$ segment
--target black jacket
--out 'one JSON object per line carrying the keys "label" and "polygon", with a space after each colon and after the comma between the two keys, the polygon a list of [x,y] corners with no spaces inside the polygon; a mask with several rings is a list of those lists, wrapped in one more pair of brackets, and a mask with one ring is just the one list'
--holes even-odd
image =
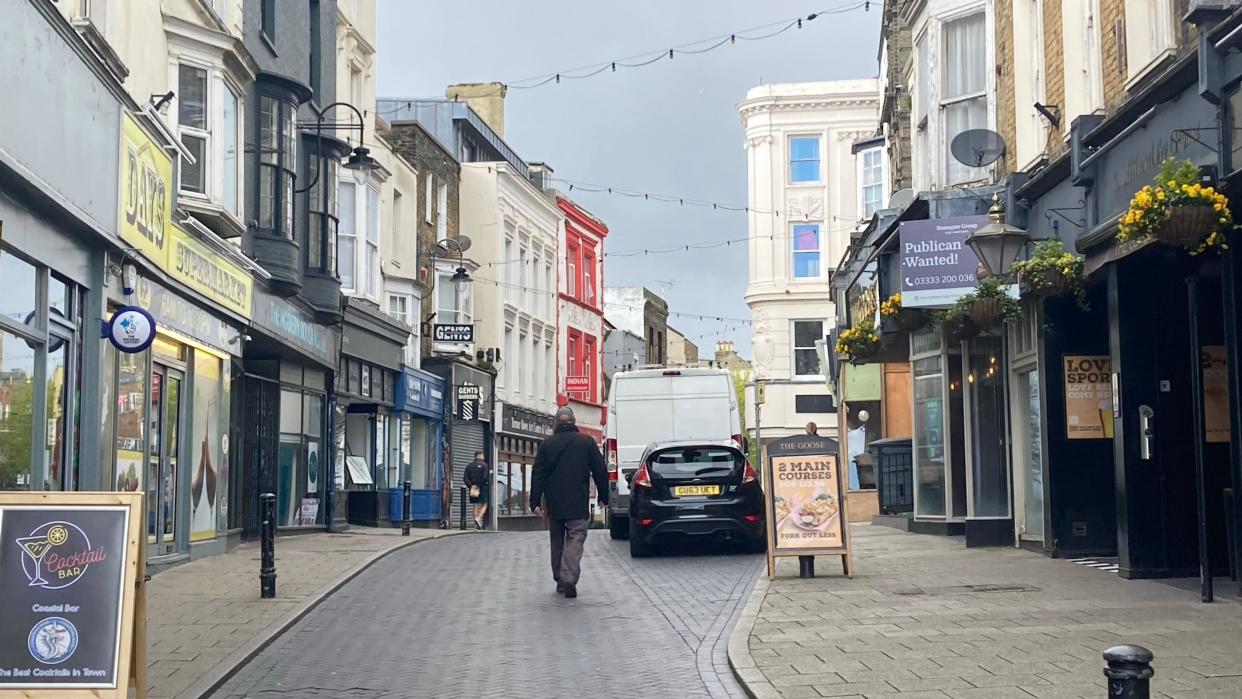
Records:
{"label": "black jacket", "polygon": [[598,498],[606,499],[608,495],[608,476],[600,450],[592,438],[578,432],[576,426],[563,424],[557,426],[553,435],[544,440],[538,449],[532,477],[530,500],[532,506],[538,506],[544,498],[548,517],[554,519],[587,519],[589,515],[589,481],[594,478]]}
{"label": "black jacket", "polygon": [[467,488],[474,485],[478,485],[481,489],[485,489],[488,480],[487,473],[488,465],[484,462],[476,460],[470,463],[466,468],[463,475],[463,481]]}

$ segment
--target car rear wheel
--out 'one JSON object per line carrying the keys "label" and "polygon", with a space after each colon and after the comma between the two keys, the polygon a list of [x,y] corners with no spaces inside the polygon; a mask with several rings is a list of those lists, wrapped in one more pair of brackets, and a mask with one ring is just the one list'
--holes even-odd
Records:
{"label": "car rear wheel", "polygon": [[635,526],[631,523],[628,534],[629,534],[630,553],[632,558],[642,558],[651,556],[653,552],[654,548],[651,544],[643,539],[639,532],[635,531]]}
{"label": "car rear wheel", "polygon": [[628,523],[626,519],[618,517],[610,517],[609,528],[610,538],[614,540],[626,540],[629,536]]}

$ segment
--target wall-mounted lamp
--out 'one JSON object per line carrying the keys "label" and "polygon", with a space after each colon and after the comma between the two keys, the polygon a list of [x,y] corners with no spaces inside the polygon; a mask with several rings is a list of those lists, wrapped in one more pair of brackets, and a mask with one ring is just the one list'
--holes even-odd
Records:
{"label": "wall-mounted lamp", "polygon": [[1005,210],[997,194],[989,213],[990,222],[971,233],[966,242],[976,255],[989,274],[1003,277],[1008,275],[1014,263],[1031,238],[1027,231],[1005,222]]}
{"label": "wall-mounted lamp", "polygon": [[1059,128],[1061,121],[1061,110],[1059,106],[1055,105],[1046,105],[1036,102],[1033,106],[1050,124],[1053,128]]}
{"label": "wall-mounted lamp", "polygon": [[150,95],[150,101],[154,110],[160,113],[171,101],[175,95],[174,91],[169,91],[162,95],[154,94]]}
{"label": "wall-mounted lamp", "polygon": [[126,261],[121,265],[122,292],[126,297],[134,294],[136,290],[138,279],[138,274],[136,266],[131,262]]}

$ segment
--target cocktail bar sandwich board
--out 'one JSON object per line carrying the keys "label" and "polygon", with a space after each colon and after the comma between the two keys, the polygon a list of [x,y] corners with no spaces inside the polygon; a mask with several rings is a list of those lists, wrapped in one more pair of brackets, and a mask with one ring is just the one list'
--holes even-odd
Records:
{"label": "cocktail bar sandwich board", "polygon": [[764,476],[767,532],[768,538],[768,578],[774,578],[776,558],[783,556],[841,556],[844,574],[852,578],[852,552],[845,509],[846,502],[837,441],[816,435],[798,435],[774,441],[767,446],[767,462]]}
{"label": "cocktail bar sandwich board", "polygon": [[0,493],[0,698],[46,699],[125,698],[132,681],[140,698],[145,695],[144,653],[134,651],[145,646],[144,623],[134,621],[142,618],[144,572],[143,494],[112,492],[32,492],[28,493]]}

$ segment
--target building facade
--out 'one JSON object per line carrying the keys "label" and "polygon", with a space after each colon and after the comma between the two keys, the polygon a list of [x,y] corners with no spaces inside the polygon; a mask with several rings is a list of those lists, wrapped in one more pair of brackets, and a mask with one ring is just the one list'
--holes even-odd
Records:
{"label": "building facade", "polygon": [[565,218],[558,288],[557,402],[572,407],[575,412],[580,431],[590,435],[602,445],[605,416],[604,356],[605,346],[603,286],[604,243],[609,231],[606,225],[570,199],[558,193],[553,195]]}
{"label": "building facade", "polygon": [[618,330],[643,339],[643,348],[637,360],[620,362],[621,364],[642,365],[664,365],[668,360],[667,330],[668,309],[667,302],[655,293],[643,287],[605,287],[604,292],[605,314],[609,322]]}
{"label": "building facade", "polygon": [[[751,89],[737,108],[745,130],[748,157],[749,261],[746,299],[753,316],[754,377],[767,382],[762,433],[765,440],[802,433],[808,421],[827,427],[820,434],[835,436],[837,416],[816,345],[829,337],[835,307],[825,289],[829,272],[847,249],[850,232],[864,215],[864,187],[854,143],[875,136],[880,99],[877,80],[868,80],[767,85]],[[882,144],[867,149],[878,157],[882,173],[884,157]]]}

